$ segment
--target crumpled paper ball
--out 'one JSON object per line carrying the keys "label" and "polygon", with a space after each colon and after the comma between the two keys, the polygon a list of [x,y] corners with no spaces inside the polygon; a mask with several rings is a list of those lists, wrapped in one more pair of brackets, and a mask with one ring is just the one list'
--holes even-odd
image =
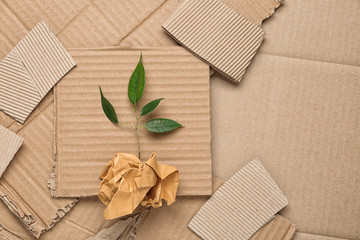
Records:
{"label": "crumpled paper ball", "polygon": [[150,159],[143,164],[135,155],[124,153],[117,153],[111,161],[107,165],[102,172],[100,176],[101,181],[98,197],[107,207],[104,211],[104,215],[105,219],[112,219],[124,216],[132,213],[139,204],[144,206],[161,207],[163,198],[169,206],[175,202],[177,189],[179,182],[179,172],[175,167],[167,165],[158,164],[155,152],[151,155]]}

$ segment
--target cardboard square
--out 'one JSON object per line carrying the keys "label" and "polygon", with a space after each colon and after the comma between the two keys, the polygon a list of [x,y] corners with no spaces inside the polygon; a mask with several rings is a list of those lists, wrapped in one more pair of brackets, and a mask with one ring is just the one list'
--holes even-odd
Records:
{"label": "cardboard square", "polygon": [[261,44],[263,39],[264,33],[261,28],[245,18],[219,0],[186,0],[172,15],[162,26],[173,38],[190,51],[209,64],[220,73],[232,80],[238,83],[242,78],[248,65],[249,65],[258,48]]}
{"label": "cardboard square", "polygon": [[12,117],[20,123],[24,123],[28,116],[52,87],[70,70],[75,66],[75,62],[44,22],[40,22],[37,26],[26,35],[10,52],[0,63],[0,109]]}
{"label": "cardboard square", "polygon": [[275,214],[285,207],[288,203],[286,198],[264,167],[258,159],[254,159],[221,186],[204,205],[194,217],[188,225],[191,230],[204,239],[240,239],[247,240],[259,230],[263,226],[273,218]]}
{"label": "cardboard square", "polygon": [[1,178],[7,167],[21,146],[23,142],[23,138],[15,134],[15,133],[0,125],[0,178]]}
{"label": "cardboard square", "polygon": [[109,121],[103,112],[100,100],[99,85],[101,85],[104,94],[115,107],[120,122],[134,122],[135,119],[127,93],[128,82],[142,52],[144,65],[146,73],[146,85],[142,100],[138,103],[139,109],[148,102],[157,98],[165,98],[154,113],[149,114],[141,120],[140,125],[144,125],[150,119],[160,117],[170,118],[186,126],[167,134],[153,134],[144,129],[139,130],[142,161],[148,160],[152,152],[156,152],[159,163],[176,166],[180,173],[180,180],[178,195],[208,195],[212,194],[211,169],[211,145],[209,91],[209,67],[184,49],[180,47],[173,48],[124,50],[88,50],[70,51],[78,63],[77,68],[64,78],[55,88],[56,122],[56,145],[56,188],[51,189],[55,196],[63,197],[96,195],[100,185],[99,175],[109,160],[118,152],[125,152],[137,154],[137,146],[134,130],[125,126],[116,126]]}
{"label": "cardboard square", "polygon": [[0,180],[0,198],[10,210],[33,236],[39,238],[41,234],[50,229],[75,205],[77,199],[55,199],[50,196],[47,184],[49,176],[49,172],[52,167],[53,137],[53,109],[52,105],[45,109],[42,115],[29,123],[27,127],[17,133],[26,140],[7,169]]}

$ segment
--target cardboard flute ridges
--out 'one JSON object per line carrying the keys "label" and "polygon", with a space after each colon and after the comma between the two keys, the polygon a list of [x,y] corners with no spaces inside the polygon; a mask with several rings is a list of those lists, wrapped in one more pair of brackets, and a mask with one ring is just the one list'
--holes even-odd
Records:
{"label": "cardboard flute ridges", "polygon": [[76,201],[75,199],[54,199],[50,196],[47,184],[52,163],[53,118],[53,107],[49,106],[44,111],[42,115],[29,123],[27,127],[17,133],[25,139],[23,145],[14,158],[3,175],[0,181],[0,197],[9,209],[22,223],[33,236],[38,237],[43,233],[53,227],[74,205]]}
{"label": "cardboard flute ridges", "polygon": [[178,42],[201,59],[205,61],[222,74],[228,78],[238,83],[242,78],[248,65],[255,54],[263,39],[264,34],[261,28],[240,15],[234,10],[228,7],[219,0],[196,0],[194,1],[186,0],[163,25],[163,28]]}
{"label": "cardboard flute ridges", "polygon": [[99,175],[108,162],[118,152],[123,152],[137,154],[137,144],[134,130],[126,126],[116,126],[107,119],[101,107],[99,87],[100,85],[105,96],[114,105],[120,122],[128,122],[133,123],[135,118],[127,93],[129,80],[142,52],[146,76],[146,82],[144,94],[138,105],[138,110],[148,102],[157,98],[165,98],[158,107],[156,111],[142,118],[139,125],[144,125],[149,119],[162,117],[170,118],[186,126],[170,133],[157,135],[149,132],[143,128],[139,130],[139,135],[141,150],[141,160],[145,161],[149,158],[152,152],[156,152],[159,163],[175,166],[179,170],[180,180],[178,195],[208,195],[212,194],[211,169],[211,147],[209,89],[209,67],[184,49],[180,47],[169,48],[128,50],[111,49],[105,50],[82,50],[70,52],[79,65],[55,87],[56,131],[56,188],[52,191],[58,197],[97,195],[100,184]]}
{"label": "cardboard flute ridges", "polygon": [[286,198],[264,167],[258,159],[254,159],[221,186],[204,205],[194,217],[188,225],[190,229],[204,239],[240,239],[247,240],[253,235],[263,226],[274,217],[274,215],[289,203]]}
{"label": "cardboard flute ridges", "polygon": [[11,131],[4,127],[0,125],[0,178],[1,178],[4,172],[11,161],[21,146],[23,142],[23,138],[17,135]]}
{"label": "cardboard flute ridges", "polygon": [[29,115],[47,93],[69,70],[75,66],[74,61],[44,22],[41,22],[23,38],[5,58],[0,64],[0,109],[21,123],[23,123]]}

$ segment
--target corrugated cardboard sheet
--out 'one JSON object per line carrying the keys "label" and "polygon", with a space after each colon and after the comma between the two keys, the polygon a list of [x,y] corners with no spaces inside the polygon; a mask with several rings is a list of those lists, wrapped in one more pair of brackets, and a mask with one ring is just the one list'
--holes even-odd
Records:
{"label": "corrugated cardboard sheet", "polygon": [[51,228],[69,211],[76,201],[75,199],[52,199],[46,184],[52,164],[53,117],[53,106],[48,106],[42,115],[31,122],[26,129],[21,130],[18,134],[25,139],[24,143],[1,178],[0,183],[0,197],[14,215],[17,216],[22,223],[29,231],[34,236],[38,237],[45,231]]}
{"label": "corrugated cardboard sheet", "polygon": [[[174,239],[188,240],[192,239],[197,240],[201,238],[189,229],[187,226],[190,221],[208,199],[210,197],[202,196],[196,197],[178,197],[177,201],[172,206],[165,206],[159,209],[152,209],[147,217],[143,221],[138,231],[136,239],[140,240],[155,239],[163,240]],[[250,240],[268,240],[267,236],[271,236],[273,240],[290,240],[295,230],[295,225],[288,220],[278,215],[276,215],[272,220],[258,231]],[[213,189],[215,190],[224,183],[213,177]]]}
{"label": "corrugated cardboard sheet", "polygon": [[139,107],[156,98],[165,98],[155,112],[141,120],[140,125],[144,125],[150,119],[160,117],[170,118],[186,126],[167,134],[155,135],[142,128],[139,133],[142,160],[147,160],[152,152],[156,152],[160,163],[176,166],[180,173],[180,183],[177,195],[208,195],[212,193],[211,172],[209,84],[209,67],[181,47],[154,50],[96,50],[70,51],[78,63],[77,68],[64,78],[55,88],[56,113],[56,191],[56,196],[85,196],[97,194],[100,182],[99,175],[106,164],[117,152],[137,153],[137,146],[134,130],[125,126],[114,126],[106,117],[101,107],[99,85],[101,85],[104,94],[112,103],[117,111],[120,122],[134,122],[134,115],[127,94],[127,87],[129,79],[138,61],[142,51],[146,77],[145,91],[142,100],[138,103]]}
{"label": "corrugated cardboard sheet", "polygon": [[26,35],[0,63],[0,109],[21,123],[25,121],[28,116],[52,87],[72,68],[75,66],[75,62],[44,22],[40,22],[37,26]]}
{"label": "corrugated cardboard sheet", "polygon": [[11,161],[21,146],[23,142],[23,138],[15,134],[15,133],[0,125],[0,178],[1,178],[4,172]]}
{"label": "corrugated cardboard sheet", "polygon": [[[214,173],[225,181],[248,162],[244,159],[263,158],[263,163],[289,199],[290,204],[282,213],[296,224],[300,232],[295,234],[294,240],[322,239],[360,239],[359,174],[360,143],[359,136],[359,87],[358,82],[360,57],[359,52],[359,0],[336,1],[288,0],[262,26],[266,35],[262,45],[239,86],[227,83],[222,76],[212,76],[211,82],[212,137]],[[22,1],[2,0],[0,4],[0,55],[2,59],[39,21],[44,20],[59,38],[66,48],[78,46],[105,46],[121,44],[132,46],[172,46],[176,44],[161,26],[181,4],[183,0],[153,1],[136,1],[137,6],[134,10],[133,0],[113,1],[26,0]],[[81,212],[76,210],[82,203],[83,199],[56,227],[43,235],[43,239],[68,239],[78,232],[80,240],[89,237],[95,230],[88,219],[101,220],[103,207],[99,211],[94,203],[86,204]],[[279,6],[280,0],[223,0],[226,4],[257,25],[274,12],[274,7]],[[1,208],[0,223],[8,228],[8,224],[17,224],[13,232],[24,235],[24,239],[29,239],[29,235]],[[51,92],[29,117],[24,126],[42,115],[41,111],[53,102]],[[16,132],[24,127],[0,111],[0,123]],[[168,218],[182,226],[178,218],[172,216]],[[80,231],[75,223],[79,222],[83,226]],[[161,208],[156,212],[168,210]]]}
{"label": "corrugated cardboard sheet", "polygon": [[254,159],[232,177],[219,188],[204,205],[194,217],[188,225],[190,229],[204,239],[242,239],[247,240],[259,230],[263,226],[274,217],[274,215],[287,205],[288,201],[274,181],[258,159]]}
{"label": "corrugated cardboard sheet", "polygon": [[222,74],[236,82],[240,82],[247,68],[260,45],[263,39],[264,34],[261,28],[245,18],[219,0],[186,0],[162,26],[175,39],[182,45],[201,59],[205,61]]}

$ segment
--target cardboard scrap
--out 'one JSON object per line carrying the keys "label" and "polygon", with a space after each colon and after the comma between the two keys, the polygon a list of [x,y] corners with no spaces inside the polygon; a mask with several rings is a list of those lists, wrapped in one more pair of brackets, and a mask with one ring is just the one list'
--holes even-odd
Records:
{"label": "cardboard scrap", "polygon": [[194,217],[188,225],[190,229],[204,239],[242,239],[247,240],[264,225],[273,218],[275,214],[287,205],[288,201],[264,167],[258,159],[254,159],[221,186],[204,205]]}
{"label": "cardboard scrap", "polygon": [[24,139],[13,132],[4,127],[0,125],[0,178],[1,178],[7,167],[21,146],[23,142]]}
{"label": "cardboard scrap", "polygon": [[54,185],[52,191],[57,196],[82,196],[97,195],[100,182],[99,175],[106,164],[116,153],[121,151],[137,155],[137,144],[133,129],[126,127],[113,125],[105,116],[101,107],[99,89],[100,84],[104,94],[113,104],[118,114],[119,121],[134,122],[134,115],[127,94],[127,87],[129,79],[138,61],[141,51],[146,74],[146,86],[141,102],[137,105],[141,106],[156,98],[165,97],[155,112],[145,117],[140,121],[143,126],[150,118],[163,117],[168,117],[186,126],[168,134],[155,135],[146,131],[139,131],[142,161],[148,158],[152,152],[156,152],[159,163],[174,166],[179,170],[180,180],[178,195],[208,195],[212,193],[211,170],[209,84],[209,70],[208,66],[181,47],[174,48],[125,50],[114,49],[106,50],[88,50],[70,51],[72,55],[78,63],[77,67],[55,87],[56,123],[56,189]]}
{"label": "cardboard scrap", "polygon": [[[136,239],[140,240],[155,239],[163,240],[174,239],[190,240],[191,239],[197,240],[201,238],[189,229],[187,225],[193,217],[205,203],[209,198],[205,196],[194,196],[190,197],[178,197],[176,202],[170,206],[165,206],[159,209],[151,209],[147,217],[142,221],[141,226],[138,231]],[[250,239],[255,240],[268,240],[267,235],[272,236],[274,240],[290,240],[296,226],[290,221],[277,214],[270,222],[263,227]],[[223,184],[223,182],[213,176],[213,185],[215,190]],[[154,224],[155,221],[158,224]]]}
{"label": "cardboard scrap", "polygon": [[260,45],[263,39],[264,33],[261,28],[245,18],[219,0],[186,0],[162,26],[173,38],[190,51],[209,64],[215,69],[228,78],[238,83],[242,78],[247,68]]}
{"label": "cardboard scrap", "polygon": [[165,200],[169,206],[175,201],[177,189],[179,184],[179,172],[175,167],[167,165],[158,164],[156,158],[155,152],[150,156],[149,160],[143,164],[136,155],[124,153],[117,153],[104,169],[100,175],[101,182],[98,197],[107,207],[104,212],[105,219],[115,219],[132,213],[139,205],[157,208],[162,206],[162,200]]}
{"label": "cardboard scrap", "polygon": [[21,123],[23,123],[29,115],[51,88],[71,69],[76,65],[74,61],[44,22],[41,22],[21,40],[0,63],[0,109]]}
{"label": "cardboard scrap", "polygon": [[3,175],[0,181],[0,198],[5,203],[8,208],[21,222],[32,235],[38,238],[43,233],[51,228],[73,207],[77,200],[75,199],[52,199],[46,184],[52,164],[52,146],[54,128],[53,125],[53,107],[49,106],[40,117],[35,119],[24,129],[17,133],[25,140],[23,145],[14,158]]}

